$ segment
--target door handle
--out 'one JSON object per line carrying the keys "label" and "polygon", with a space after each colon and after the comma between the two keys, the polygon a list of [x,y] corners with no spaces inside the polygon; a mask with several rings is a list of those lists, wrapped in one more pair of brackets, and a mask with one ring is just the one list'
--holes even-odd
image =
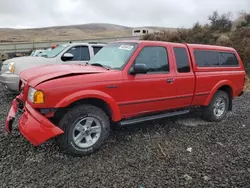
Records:
{"label": "door handle", "polygon": [[168,80],[165,82],[170,83],[174,82],[174,80],[172,77],[171,79],[166,79]]}

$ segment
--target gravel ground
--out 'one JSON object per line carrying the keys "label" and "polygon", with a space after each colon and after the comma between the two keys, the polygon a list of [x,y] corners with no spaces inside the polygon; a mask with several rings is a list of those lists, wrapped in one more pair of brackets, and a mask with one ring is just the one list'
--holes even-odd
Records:
{"label": "gravel ground", "polygon": [[[76,158],[61,154],[59,150],[52,140],[37,148],[32,147],[17,131],[13,133],[13,136],[6,136],[1,129],[0,138],[0,187],[112,187],[116,188],[127,187],[227,187],[249,187],[250,181],[250,93],[246,93],[242,97],[235,100],[233,112],[228,114],[227,119],[220,123],[208,123],[201,120],[199,115],[199,111],[195,111],[188,115],[131,126],[126,127],[113,131],[106,145],[97,153],[88,157]],[[11,101],[14,96],[8,93],[0,85],[0,125],[3,126]]]}

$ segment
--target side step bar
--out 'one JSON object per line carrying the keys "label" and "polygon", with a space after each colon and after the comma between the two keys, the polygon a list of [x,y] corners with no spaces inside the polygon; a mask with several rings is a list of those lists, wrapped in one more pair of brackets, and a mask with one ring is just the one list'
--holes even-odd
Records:
{"label": "side step bar", "polygon": [[184,110],[182,111],[170,112],[168,113],[155,115],[143,117],[137,118],[121,121],[120,124],[121,126],[133,124],[139,123],[152,120],[166,118],[166,117],[170,117],[180,115],[186,114],[190,112],[189,110]]}

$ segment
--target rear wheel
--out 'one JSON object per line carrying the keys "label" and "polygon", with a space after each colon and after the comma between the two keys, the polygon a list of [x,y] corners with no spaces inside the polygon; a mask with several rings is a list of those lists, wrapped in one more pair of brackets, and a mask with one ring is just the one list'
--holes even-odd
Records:
{"label": "rear wheel", "polygon": [[68,111],[62,118],[59,123],[59,127],[64,131],[64,134],[60,135],[56,138],[60,148],[68,154],[75,156],[81,156],[91,154],[100,149],[109,135],[110,127],[110,123],[108,117],[105,112],[101,109],[95,106],[91,105],[80,105],[82,106],[77,106]]}
{"label": "rear wheel", "polygon": [[207,120],[208,121],[214,122],[218,122],[224,119],[228,111],[229,107],[229,97],[227,93],[219,90],[214,95],[209,105],[210,106],[204,107],[203,115],[203,119]]}

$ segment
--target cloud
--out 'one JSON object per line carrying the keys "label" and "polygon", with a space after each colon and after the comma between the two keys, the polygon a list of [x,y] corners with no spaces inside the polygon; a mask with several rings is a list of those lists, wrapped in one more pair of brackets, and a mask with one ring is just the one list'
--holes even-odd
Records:
{"label": "cloud", "polygon": [[207,21],[207,16],[213,12],[211,11],[218,10],[221,14],[229,11],[237,15],[238,12],[244,10],[250,12],[250,0],[211,0],[207,1],[199,0],[125,0],[50,0],[21,0],[23,1],[10,0],[1,2],[0,11],[0,27],[41,27],[57,25],[68,25],[90,23],[94,22],[103,23],[112,23],[130,26],[146,26],[151,25],[169,27],[190,27],[197,21],[204,23]]}

